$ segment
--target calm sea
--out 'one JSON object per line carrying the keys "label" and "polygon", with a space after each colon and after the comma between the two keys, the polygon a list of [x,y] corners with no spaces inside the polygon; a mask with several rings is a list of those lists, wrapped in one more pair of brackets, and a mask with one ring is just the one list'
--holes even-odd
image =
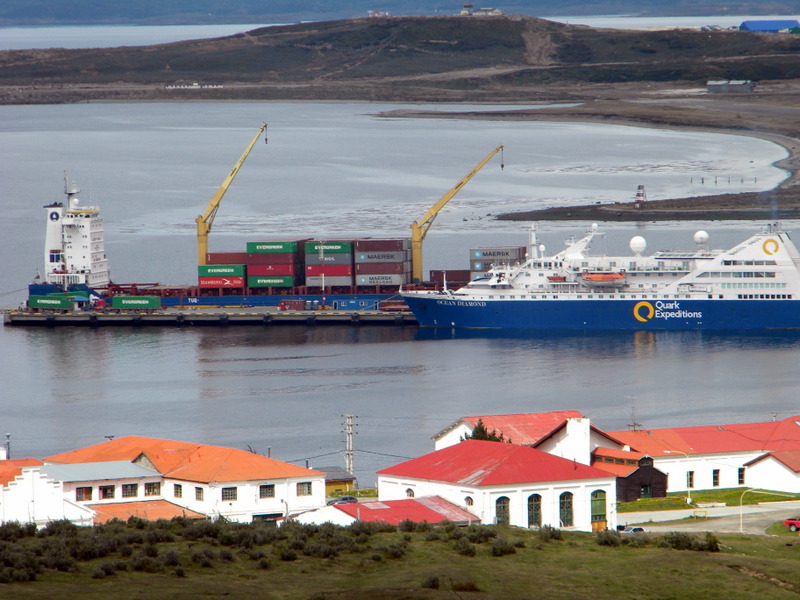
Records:
{"label": "calm sea", "polygon": [[[0,107],[1,305],[16,305],[25,298],[25,286],[43,264],[44,204],[63,200],[63,170],[82,187],[84,201],[102,206],[113,280],[188,283],[195,278],[194,222],[263,120],[269,123],[269,144],[257,144],[223,202],[210,239],[212,251],[241,250],[246,241],[281,236],[408,236],[408,226],[498,144],[505,144],[502,171],[499,155],[478,174],[440,214],[426,241],[425,268],[467,268],[469,247],[526,243],[528,224],[493,221],[491,214],[558,204],[631,199],[640,183],[652,198],[771,188],[786,175],[770,165],[787,152],[765,141],[738,136],[595,125],[383,119],[373,115],[398,105],[297,103],[100,104]],[[11,433],[12,456],[44,456],[121,435],[139,434],[249,448],[312,466],[343,465],[342,414],[356,415],[356,473],[364,486],[373,483],[375,470],[432,449],[431,436],[462,415],[564,409],[580,409],[603,429],[623,428],[634,419],[649,427],[769,419],[797,412],[795,371],[800,335],[659,334],[507,336],[419,332],[414,328],[290,328],[37,330],[5,328],[0,331],[2,433]],[[631,236],[644,235],[651,249],[689,249],[695,229],[708,229],[715,248],[734,244],[755,230],[751,223],[609,224],[604,250],[623,253]],[[551,252],[560,249],[564,237],[581,233],[588,223],[541,224],[541,236]]]}

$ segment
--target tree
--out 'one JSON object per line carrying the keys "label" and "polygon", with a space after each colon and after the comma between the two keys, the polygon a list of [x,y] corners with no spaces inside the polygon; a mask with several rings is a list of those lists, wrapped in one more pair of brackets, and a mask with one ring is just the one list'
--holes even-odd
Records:
{"label": "tree", "polygon": [[491,441],[511,443],[511,440],[505,440],[504,436],[502,432],[498,433],[494,428],[490,433],[481,419],[479,419],[476,424],[471,434],[465,434],[461,440],[472,439]]}

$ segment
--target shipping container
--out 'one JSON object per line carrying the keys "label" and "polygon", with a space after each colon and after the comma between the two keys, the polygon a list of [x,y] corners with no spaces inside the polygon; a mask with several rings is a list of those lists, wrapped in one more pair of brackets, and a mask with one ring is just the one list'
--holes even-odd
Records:
{"label": "shipping container", "polygon": [[113,296],[111,299],[111,308],[142,309],[156,309],[160,307],[161,303],[161,299],[156,296]]}
{"label": "shipping container", "polygon": [[353,276],[353,266],[349,264],[343,265],[325,265],[306,265],[305,270],[306,277],[313,276],[320,276],[324,275],[325,277],[332,276],[336,277],[341,276]]}
{"label": "shipping container", "polygon": [[297,253],[256,253],[254,254],[247,254],[247,258],[245,262],[246,266],[255,265],[273,264],[271,265],[285,264],[300,265],[304,264],[304,255]]}
{"label": "shipping container", "polygon": [[474,271],[470,272],[470,281],[480,278],[484,278],[487,277],[487,273],[484,271]]}
{"label": "shipping container", "polygon": [[410,260],[409,251],[404,250],[402,251],[380,251],[356,252],[355,257],[355,263],[391,263],[404,262]]}
{"label": "shipping container", "polygon": [[429,273],[430,281],[441,284],[446,280],[448,285],[452,282],[466,283],[471,281],[471,275],[469,270],[452,270],[431,270]]}
{"label": "shipping container", "polygon": [[318,254],[305,254],[305,265],[349,265],[353,264],[353,255],[348,253],[336,253],[334,254],[324,254],[321,256]]}
{"label": "shipping container", "polygon": [[357,263],[355,266],[355,272],[357,275],[380,274],[406,274],[410,272],[410,264],[406,262],[400,262],[396,263]]}
{"label": "shipping container", "polygon": [[[325,281],[325,287],[339,287],[346,286],[348,287],[353,285],[353,278],[350,276],[336,276],[330,277],[326,275],[324,279]],[[306,277],[306,287],[322,287],[322,278],[318,276],[313,276],[311,277]]]}
{"label": "shipping container", "polygon": [[248,255],[246,252],[220,252],[216,253],[206,253],[206,264],[211,265],[240,264],[246,264]]}
{"label": "shipping container", "polygon": [[230,277],[200,277],[198,281],[199,288],[243,288],[245,283],[245,277],[238,277],[232,276]]}
{"label": "shipping container", "polygon": [[299,310],[305,310],[306,304],[306,300],[281,300],[278,305],[279,310],[285,311],[286,310],[296,311]]}
{"label": "shipping container", "polygon": [[525,258],[528,249],[524,246],[505,246],[501,247],[497,247],[475,248],[470,250],[470,260],[494,261],[498,262],[503,261],[516,261]]}
{"label": "shipping container", "polygon": [[369,274],[365,275],[356,275],[356,286],[397,286],[410,283],[411,278],[409,274]]}
{"label": "shipping container", "polygon": [[273,241],[247,242],[247,253],[296,253],[300,250],[301,246],[306,240],[275,240]]}
{"label": "shipping container", "polygon": [[353,250],[353,241],[311,241],[305,243],[305,255],[313,254],[346,253],[352,254]]}
{"label": "shipping container", "polygon": [[410,238],[394,239],[373,239],[372,238],[355,240],[354,245],[355,252],[388,251],[401,251],[409,249],[411,246]]}
{"label": "shipping container", "polygon": [[263,287],[290,287],[297,285],[295,277],[291,276],[249,276],[247,279],[247,286],[252,288]]}
{"label": "shipping container", "polygon": [[221,276],[226,277],[245,277],[245,265],[241,264],[217,264],[213,265],[198,265],[198,276],[202,278],[207,277]]}
{"label": "shipping container", "polygon": [[74,300],[67,296],[30,296],[28,300],[28,306],[31,308],[44,308],[66,310],[72,309],[74,306]]}
{"label": "shipping container", "polygon": [[247,269],[247,274],[249,277],[262,276],[294,276],[302,272],[298,265],[294,264],[269,264],[265,265],[249,265]]}
{"label": "shipping container", "polygon": [[470,261],[470,271],[474,273],[475,272],[485,272],[492,268],[493,264],[492,262],[476,261]]}

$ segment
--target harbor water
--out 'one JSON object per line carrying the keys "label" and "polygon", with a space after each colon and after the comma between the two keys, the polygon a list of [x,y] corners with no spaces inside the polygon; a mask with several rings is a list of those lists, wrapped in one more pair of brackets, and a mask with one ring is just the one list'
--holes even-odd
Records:
{"label": "harbor water", "polygon": [[[505,144],[502,171],[499,156],[487,165],[441,213],[425,242],[425,269],[469,269],[469,248],[525,245],[528,224],[493,220],[496,213],[557,205],[630,200],[641,183],[653,199],[773,188],[787,175],[770,165],[787,155],[783,147],[743,136],[595,125],[380,118],[378,112],[406,106],[339,103],[104,104],[0,107],[0,202],[4,215],[0,240],[0,304],[13,307],[25,299],[25,287],[44,263],[45,204],[63,200],[63,170],[80,185],[84,203],[101,206],[113,281],[191,283],[196,276],[195,218],[202,210],[263,120],[269,123],[269,144],[256,146],[224,199],[210,239],[211,251],[241,250],[248,241],[298,235],[326,239],[369,236],[408,236],[408,226],[498,144]],[[433,449],[430,437],[463,415],[578,409],[603,429],[621,429],[636,421],[646,427],[769,420],[797,413],[795,364],[800,348],[800,336],[792,333],[748,334],[667,333],[507,335],[418,330],[414,327],[293,327],[34,329],[4,327],[0,332],[3,388],[0,392],[0,433],[10,433],[12,457],[45,456],[129,433],[246,448],[309,466],[343,465],[343,415],[356,415],[356,474],[363,486],[373,484],[375,470]],[[598,251],[623,252],[633,234],[647,238],[649,250],[691,248],[694,230],[707,229],[713,247],[726,247],[746,238],[760,223],[601,224],[608,232]],[[540,223],[540,237],[551,252],[559,249],[565,236],[582,234],[588,223]]]}

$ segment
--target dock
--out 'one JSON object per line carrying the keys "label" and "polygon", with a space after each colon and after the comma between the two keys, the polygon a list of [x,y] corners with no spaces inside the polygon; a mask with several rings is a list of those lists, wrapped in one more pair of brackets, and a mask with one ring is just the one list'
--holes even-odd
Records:
{"label": "dock", "polygon": [[3,316],[4,326],[42,326],[46,327],[69,326],[99,327],[114,326],[168,326],[173,327],[200,326],[258,325],[262,326],[299,325],[315,326],[320,325],[390,325],[397,326],[416,325],[417,321],[411,312],[386,312],[371,310],[353,311],[335,310],[280,311],[273,307],[191,307],[147,311],[143,310],[107,311],[36,311],[17,309],[5,310]]}

